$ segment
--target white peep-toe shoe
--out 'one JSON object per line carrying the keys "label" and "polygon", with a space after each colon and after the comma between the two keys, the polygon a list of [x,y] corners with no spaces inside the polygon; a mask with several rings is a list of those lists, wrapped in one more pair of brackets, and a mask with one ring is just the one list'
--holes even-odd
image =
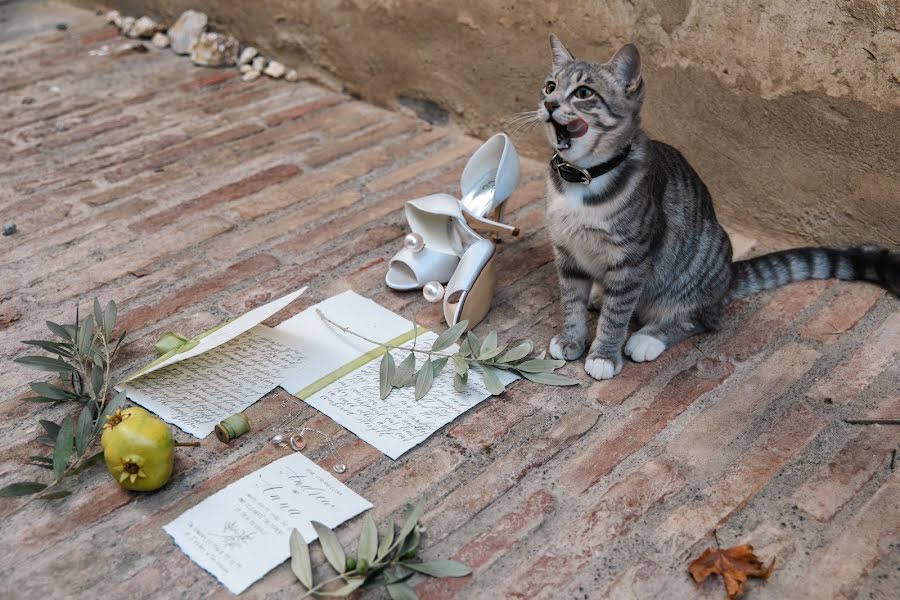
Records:
{"label": "white peep-toe shoe", "polygon": [[385,281],[389,288],[400,290],[410,290],[424,288],[428,282],[446,283],[450,280],[467,248],[482,237],[469,227],[457,200],[448,194],[435,194],[407,202],[404,209],[412,232],[404,238],[404,246],[390,261]]}
{"label": "white peep-toe shoe", "polygon": [[[410,201],[405,205],[405,212],[412,232],[404,238],[403,247],[390,261],[385,280],[388,287],[398,290],[420,289],[432,282],[444,284],[449,281],[461,257],[472,242],[481,238],[475,231],[518,235],[518,228],[500,222],[503,204],[517,185],[520,172],[519,157],[507,135],[500,133],[493,136],[478,148],[467,163],[460,180],[462,200],[458,201],[448,194],[436,194]],[[430,300],[435,301],[440,299],[433,289]]]}

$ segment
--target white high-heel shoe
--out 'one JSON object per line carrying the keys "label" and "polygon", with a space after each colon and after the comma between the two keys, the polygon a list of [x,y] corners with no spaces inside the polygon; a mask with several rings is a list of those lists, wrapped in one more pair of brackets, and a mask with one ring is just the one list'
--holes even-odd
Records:
{"label": "white high-heel shoe", "polygon": [[500,222],[503,204],[517,185],[520,172],[519,157],[507,135],[499,132],[480,146],[468,161],[461,178],[462,201],[445,194],[436,194],[408,202],[404,210],[412,232],[404,238],[404,247],[390,260],[385,282],[391,289],[408,290],[423,288],[428,282],[447,283],[453,274],[459,261],[472,242],[482,238],[475,231],[518,235],[518,228]]}
{"label": "white high-heel shoe", "polygon": [[462,195],[460,202],[467,219],[473,228],[481,232],[509,233],[516,237],[519,232],[518,228],[500,222],[503,203],[512,193],[518,183],[520,172],[520,163],[518,155],[511,141],[505,133],[497,133],[481,145],[468,161],[462,173],[460,184]]}
{"label": "white high-heel shoe", "polygon": [[461,321],[468,321],[468,329],[475,327],[487,314],[490,308],[496,280],[494,261],[496,253],[494,244],[490,240],[480,239],[467,248],[456,270],[447,285],[443,298],[443,312],[448,326],[452,326]]}
{"label": "white high-heel shoe", "polygon": [[435,194],[407,202],[404,208],[412,232],[404,238],[404,246],[390,261],[385,281],[389,288],[400,290],[422,289],[428,282],[446,283],[450,280],[467,248],[477,241],[482,239],[468,224],[457,200],[448,194]]}

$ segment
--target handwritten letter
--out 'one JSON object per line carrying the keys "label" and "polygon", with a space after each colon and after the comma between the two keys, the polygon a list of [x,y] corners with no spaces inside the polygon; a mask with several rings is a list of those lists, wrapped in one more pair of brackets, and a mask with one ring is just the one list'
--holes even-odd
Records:
{"label": "handwritten letter", "polygon": [[289,536],[292,528],[297,528],[308,543],[318,538],[310,522],[314,520],[333,528],[373,506],[300,453],[292,453],[235,482],[201,502],[163,528],[189,557],[220,580],[232,593],[239,594],[273,568],[289,557]]}
{"label": "handwritten letter", "polygon": [[125,385],[128,397],[189,434],[199,437],[207,436],[221,420],[246,408],[276,387],[292,372],[299,370],[304,360],[303,353],[281,341],[284,335],[260,325],[233,339],[192,359],[174,364],[148,374]]}
{"label": "handwritten letter", "polygon": [[[453,365],[449,362],[442,373],[436,378],[430,391],[421,400],[415,400],[413,387],[394,389],[386,399],[380,400],[379,377],[380,357],[345,376],[305,400],[367,442],[394,459],[423,441],[435,431],[489,396],[477,367],[470,370],[467,389],[460,394],[453,387]],[[437,336],[430,332],[418,338],[417,347],[429,348]],[[408,353],[399,350],[391,352],[395,362],[399,363]],[[500,373],[501,380],[505,385],[516,379],[514,375]],[[421,366],[423,358],[418,356],[417,368]],[[454,346],[445,352],[452,353],[458,349]],[[411,342],[404,347],[412,347]]]}

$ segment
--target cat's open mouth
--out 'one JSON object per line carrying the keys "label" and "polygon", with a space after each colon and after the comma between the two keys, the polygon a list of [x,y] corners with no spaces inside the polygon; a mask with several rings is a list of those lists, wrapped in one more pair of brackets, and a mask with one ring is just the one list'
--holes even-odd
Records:
{"label": "cat's open mouth", "polygon": [[586,134],[589,128],[587,122],[582,119],[577,118],[566,124],[559,123],[551,117],[550,122],[554,128],[556,136],[558,150],[567,150],[571,145],[571,140],[582,136]]}

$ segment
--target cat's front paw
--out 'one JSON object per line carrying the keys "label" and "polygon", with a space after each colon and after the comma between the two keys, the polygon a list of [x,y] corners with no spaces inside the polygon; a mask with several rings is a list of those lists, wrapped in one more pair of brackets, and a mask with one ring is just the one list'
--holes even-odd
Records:
{"label": "cat's front paw", "polygon": [[589,375],[595,379],[600,380],[610,379],[616,375],[622,370],[623,362],[621,359],[614,361],[597,356],[589,356],[585,362],[585,370]]}
{"label": "cat's front paw", "polygon": [[653,336],[636,332],[628,338],[623,352],[636,362],[652,361],[659,357],[662,352],[666,349],[665,343]]}
{"label": "cat's front paw", "polygon": [[549,349],[550,356],[555,359],[560,359],[568,361],[580,358],[584,352],[585,345],[583,341],[573,340],[565,337],[561,335],[557,335],[552,338]]}

